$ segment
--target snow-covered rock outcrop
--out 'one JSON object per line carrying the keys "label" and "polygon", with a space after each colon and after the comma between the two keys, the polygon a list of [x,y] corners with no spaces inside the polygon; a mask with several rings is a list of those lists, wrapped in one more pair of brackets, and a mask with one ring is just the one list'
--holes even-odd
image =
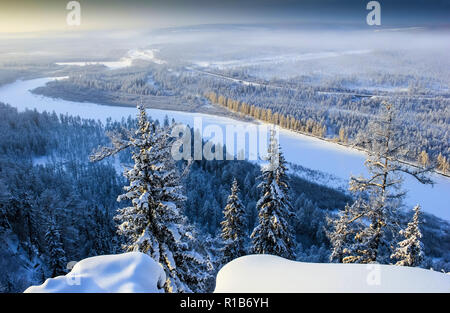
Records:
{"label": "snow-covered rock outcrop", "polygon": [[223,267],[218,273],[215,292],[301,292],[398,292],[450,292],[450,275],[423,269],[390,265],[364,264],[327,264],[294,262],[273,255],[249,255],[234,260]]}
{"label": "snow-covered rock outcrop", "polygon": [[75,293],[88,292],[92,293],[101,292],[148,292],[153,293],[164,292],[163,285],[165,281],[165,273],[161,266],[148,256],[139,252],[132,252],[123,254],[98,256],[85,259],[75,264],[70,273],[66,275],[48,279],[41,286],[32,286],[24,291],[30,293],[36,292],[63,293]]}

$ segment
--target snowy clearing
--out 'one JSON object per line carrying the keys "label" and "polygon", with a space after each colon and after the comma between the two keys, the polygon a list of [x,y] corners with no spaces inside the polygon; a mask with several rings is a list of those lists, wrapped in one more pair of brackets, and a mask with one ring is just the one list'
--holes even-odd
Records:
{"label": "snowy clearing", "polygon": [[291,261],[273,255],[249,255],[234,260],[223,267],[218,273],[215,292],[220,293],[234,292],[238,293],[253,292],[279,293],[300,292],[323,292],[366,293],[370,292],[385,293],[394,293],[407,292],[411,293],[422,292],[430,293],[435,292],[450,293],[450,275],[423,269],[397,266],[391,265],[363,264],[307,263]]}
{"label": "snowy clearing", "polygon": [[165,281],[165,273],[161,266],[147,255],[139,252],[132,252],[123,254],[98,256],[85,259],[75,264],[72,270],[67,275],[47,279],[41,286],[31,286],[23,292],[27,293],[145,293],[157,293],[164,292],[163,285]]}
{"label": "snowy clearing", "polygon": [[[367,173],[364,166],[365,154],[360,151],[283,129],[280,132],[280,144],[287,161],[308,168],[331,174],[347,182],[351,175],[358,175]],[[115,121],[130,116],[136,116],[137,112],[135,108],[114,106],[100,105],[92,103],[67,101],[60,99],[55,99],[33,94],[30,91],[56,78],[42,78],[25,81],[19,81],[0,87],[0,101],[11,105],[22,111],[27,108],[36,110],[40,112],[47,111],[54,111],[58,114],[78,115],[83,118],[99,119],[104,123],[109,116]],[[434,186],[422,185],[410,177],[406,177],[403,186],[408,192],[405,202],[412,208],[415,204],[420,204],[424,211],[450,221],[450,179],[441,175],[431,174],[432,179],[436,182]],[[224,129],[227,125],[246,126],[250,123],[229,118],[199,113],[194,113],[154,109],[148,109],[151,118],[162,121],[166,114],[170,119],[174,118],[178,122],[194,126],[194,117],[201,117],[203,130],[207,125],[218,125]],[[347,188],[347,186],[332,186],[334,187]]]}

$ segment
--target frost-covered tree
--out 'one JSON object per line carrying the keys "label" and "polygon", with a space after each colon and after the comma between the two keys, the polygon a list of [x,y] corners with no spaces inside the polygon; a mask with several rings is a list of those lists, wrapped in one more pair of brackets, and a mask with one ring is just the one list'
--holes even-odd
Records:
{"label": "frost-covered tree", "polygon": [[234,178],[231,189],[231,193],[227,199],[227,203],[223,211],[224,219],[221,223],[222,229],[221,236],[225,243],[225,246],[223,250],[223,263],[227,263],[234,259],[246,254],[245,248],[246,228],[246,213],[243,205],[239,197],[239,188],[237,180]]}
{"label": "frost-covered tree", "polygon": [[262,167],[261,183],[257,186],[262,189],[262,195],[257,203],[258,217],[258,223],[252,232],[251,237],[253,242],[252,251],[259,254],[269,254],[276,255],[290,259],[295,258],[295,241],[292,228],[289,221],[295,217],[291,211],[291,207],[289,199],[289,190],[288,177],[286,173],[286,162],[276,140],[274,130],[271,133],[267,159],[268,164]]}
{"label": "frost-covered tree", "polygon": [[66,274],[66,270],[67,262],[66,256],[61,239],[60,232],[56,225],[54,218],[51,218],[49,222],[48,228],[45,234],[45,238],[47,246],[48,254],[48,265],[52,272],[52,277]]}
{"label": "frost-covered tree", "polygon": [[188,225],[185,217],[181,212],[181,204],[185,200],[180,183],[180,178],[173,159],[170,153],[170,138],[168,134],[169,130],[161,128],[148,120],[144,106],[139,104],[138,128],[128,139],[124,139],[119,136],[112,136],[113,148],[103,148],[93,155],[92,160],[98,160],[129,147],[132,149],[133,167],[126,170],[124,174],[130,184],[124,187],[125,193],[118,197],[118,201],[130,200],[131,205],[121,209],[115,219],[120,223],[118,231],[127,240],[123,248],[127,251],[139,251],[147,254],[162,265],[166,273],[167,279],[165,285],[166,292],[182,292],[203,291],[209,278],[208,263],[194,248],[195,242],[194,229]]}
{"label": "frost-covered tree", "polygon": [[450,167],[449,162],[448,162],[446,157],[441,154],[443,153],[439,153],[438,157],[437,158],[437,168],[442,171],[445,175]]}
{"label": "frost-covered tree", "polygon": [[354,193],[357,200],[349,207],[348,227],[352,227],[355,234],[349,247],[349,255],[343,258],[343,263],[369,263],[373,262],[386,263],[389,258],[392,242],[398,232],[398,224],[397,209],[402,206],[402,200],[405,193],[401,190],[402,174],[410,175],[423,184],[429,184],[433,182],[425,175],[432,168],[424,168],[414,169],[399,162],[406,153],[405,143],[399,136],[400,125],[396,119],[395,110],[391,104],[383,102],[383,113],[371,123],[363,138],[363,143],[369,152],[369,156],[365,163],[370,177],[350,177],[350,191]]}
{"label": "frost-covered tree", "polygon": [[397,244],[397,247],[391,257],[391,258],[399,261],[395,264],[401,266],[405,266],[416,267],[422,265],[424,260],[423,245],[421,241],[422,235],[419,227],[420,223],[420,206],[416,205],[414,208],[414,213],[411,223],[410,221],[405,229],[400,231],[400,235],[405,239]]}
{"label": "frost-covered tree", "polygon": [[335,219],[331,218],[327,218],[328,223],[332,225],[333,231],[327,233],[329,238],[332,249],[330,256],[330,261],[333,262],[333,261],[341,263],[348,252],[349,246],[349,237],[353,234],[349,228],[350,210],[349,206],[346,206],[344,212],[341,212],[339,218]]}
{"label": "frost-covered tree", "polygon": [[419,154],[418,160],[419,164],[424,167],[427,167],[429,164],[429,157],[428,153],[424,150]]}

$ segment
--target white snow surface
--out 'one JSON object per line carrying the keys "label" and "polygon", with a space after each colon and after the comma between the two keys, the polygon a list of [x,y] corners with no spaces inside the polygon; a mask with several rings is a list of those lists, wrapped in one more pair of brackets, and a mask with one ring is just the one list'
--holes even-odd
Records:
{"label": "white snow surface", "polygon": [[[364,163],[366,156],[363,152],[312,137],[307,136],[287,130],[280,129],[280,144],[285,157],[288,162],[301,165],[306,168],[332,174],[334,176],[348,182],[350,175],[367,175]],[[104,123],[109,116],[115,120],[137,115],[137,108],[130,107],[108,106],[85,102],[76,102],[50,98],[33,94],[29,91],[43,85],[56,78],[41,78],[32,80],[18,81],[0,87],[0,102],[8,103],[23,112],[26,108],[35,109],[40,112],[46,111],[61,114],[77,115],[83,118],[99,119]],[[432,174],[431,178],[435,181],[435,186],[423,185],[411,177],[404,177],[403,188],[408,191],[405,201],[410,208],[419,203],[424,211],[450,221],[450,178],[437,174]],[[196,127],[193,122],[195,117],[201,117],[203,131],[209,126],[217,125],[223,129],[228,125],[242,126],[246,127],[250,123],[229,118],[205,114],[155,109],[147,109],[149,115],[154,119],[158,119],[162,122],[166,114],[170,119],[174,118],[177,122]],[[340,187],[347,189],[348,185]],[[333,186],[337,182],[330,182]],[[208,139],[212,136],[204,137]]]}
{"label": "white snow surface", "polygon": [[41,286],[32,286],[26,289],[24,293],[157,293],[164,292],[163,285],[165,281],[165,274],[163,268],[151,258],[147,255],[139,252],[130,252],[125,254],[96,256],[85,259],[77,263],[67,275],[47,279]]}
{"label": "white snow surface", "polygon": [[93,65],[103,65],[111,69],[118,69],[128,67],[132,65],[134,60],[142,60],[149,61],[153,62],[157,64],[162,64],[166,63],[166,61],[159,59],[155,57],[155,52],[160,51],[157,49],[150,49],[144,50],[134,49],[128,51],[126,55],[117,61],[113,61],[99,62],[95,61],[91,62],[90,61],[78,62],[59,62],[55,64],[62,65],[80,66]]}
{"label": "white snow surface", "polygon": [[217,277],[215,293],[245,293],[249,292],[262,293],[272,293],[317,292],[324,293],[328,292],[347,293],[400,293],[437,292],[450,293],[450,275],[429,270],[391,265],[365,264],[310,263],[297,262],[271,255],[249,255],[234,260],[223,267],[219,272]]}

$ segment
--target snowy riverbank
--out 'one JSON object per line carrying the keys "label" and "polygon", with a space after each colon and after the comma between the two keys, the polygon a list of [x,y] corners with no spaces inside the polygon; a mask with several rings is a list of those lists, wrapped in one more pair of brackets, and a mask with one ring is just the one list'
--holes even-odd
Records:
{"label": "snowy riverbank", "polygon": [[[331,174],[347,182],[350,175],[365,174],[364,162],[365,156],[363,152],[282,129],[280,133],[280,142],[287,161],[308,168]],[[108,106],[91,103],[82,103],[49,98],[33,94],[29,91],[44,85],[55,78],[42,78],[24,81],[20,81],[0,87],[0,101],[16,107],[21,111],[27,108],[39,111],[54,111],[58,114],[64,114],[77,115],[83,118],[99,119],[104,122],[109,116],[114,120],[120,120],[129,116],[136,116],[136,109],[129,107]],[[405,202],[411,207],[419,203],[425,211],[450,221],[450,178],[433,173],[432,177],[437,183],[433,186],[425,186],[406,176],[403,188],[409,191]],[[153,109],[149,109],[149,114],[155,119],[162,120],[167,115],[170,119],[174,119],[178,122],[194,126],[194,117],[200,117],[204,128],[209,125],[218,125],[223,128],[229,125],[239,125],[246,126],[249,122],[239,121],[228,118],[205,114]]]}

